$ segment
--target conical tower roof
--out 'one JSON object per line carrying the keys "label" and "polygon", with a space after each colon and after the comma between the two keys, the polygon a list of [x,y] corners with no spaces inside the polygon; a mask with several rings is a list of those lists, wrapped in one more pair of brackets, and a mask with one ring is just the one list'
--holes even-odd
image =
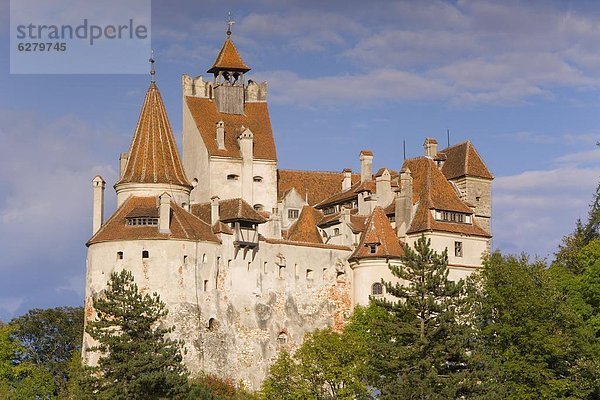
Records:
{"label": "conical tower roof", "polygon": [[127,164],[124,173],[117,185],[128,183],[158,183],[185,186],[191,188],[191,185],[187,179],[180,159],[171,126],[169,122],[164,104],[156,84],[152,82],[147,92],[137,125],[129,152]]}
{"label": "conical tower roof", "polygon": [[249,71],[251,68],[246,65],[242,59],[229,35],[225,41],[212,67],[206,72],[211,73],[215,73],[222,70],[245,72]]}
{"label": "conical tower roof", "polygon": [[399,258],[404,254],[404,250],[393,229],[385,213],[384,208],[376,207],[365,225],[365,230],[362,235],[358,246],[350,258],[350,260],[356,259],[375,258]]}

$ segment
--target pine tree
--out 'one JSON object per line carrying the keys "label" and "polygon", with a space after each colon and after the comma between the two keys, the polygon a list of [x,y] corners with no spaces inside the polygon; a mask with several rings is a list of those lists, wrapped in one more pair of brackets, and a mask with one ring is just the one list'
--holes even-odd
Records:
{"label": "pine tree", "polygon": [[97,367],[92,367],[90,378],[90,386],[96,399],[156,399],[164,397],[173,398],[187,389],[187,372],[182,363],[181,342],[172,340],[166,336],[173,330],[161,326],[161,322],[167,315],[166,307],[157,294],[149,295],[140,293],[131,273],[124,270],[119,273],[112,273],[105,294],[93,299],[93,305],[97,313],[97,318],[87,324],[86,332],[99,344],[89,350],[101,352]]}
{"label": "pine tree", "polygon": [[392,338],[386,343],[379,343],[373,353],[381,359],[374,361],[382,381],[374,383],[382,391],[382,398],[399,399],[439,399],[458,398],[463,395],[467,379],[469,325],[467,321],[467,309],[464,295],[464,281],[454,282],[448,280],[448,262],[447,249],[441,255],[430,249],[430,241],[423,236],[414,244],[414,250],[407,246],[400,265],[390,265],[390,271],[403,283],[384,282],[387,293],[397,299],[396,301],[376,300],[377,304],[390,312],[393,317],[383,328]]}

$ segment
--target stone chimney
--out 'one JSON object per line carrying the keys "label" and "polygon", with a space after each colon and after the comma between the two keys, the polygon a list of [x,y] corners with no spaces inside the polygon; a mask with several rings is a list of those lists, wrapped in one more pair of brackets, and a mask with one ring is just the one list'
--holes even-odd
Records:
{"label": "stone chimney", "polygon": [[352,173],[351,169],[347,168],[346,167],[343,171],[344,177],[343,176],[342,187],[342,191],[345,191],[349,189],[352,185]]}
{"label": "stone chimney", "polygon": [[241,176],[242,182],[242,187],[241,198],[250,204],[254,204],[253,197],[253,134],[249,128],[242,126],[241,128],[241,132],[238,138],[238,142],[242,159],[242,172]]}
{"label": "stone chimney", "polygon": [[160,201],[159,210],[159,233],[170,233],[170,222],[171,214],[170,216],[171,209],[170,205],[171,197],[167,192],[165,192],[159,196]]}
{"label": "stone chimney", "polygon": [[400,189],[397,193],[395,204],[396,226],[398,238],[402,239],[406,237],[406,233],[412,221],[412,211],[413,205],[412,201],[413,193],[412,187],[413,181],[410,169],[407,167],[400,172]]}
{"label": "stone chimney", "polygon": [[92,181],[93,185],[93,233],[94,235],[101,227],[103,223],[104,211],[104,191],[106,183],[101,176],[97,175]]}
{"label": "stone chimney", "polygon": [[219,150],[224,150],[225,148],[225,134],[224,121],[221,120],[217,122],[216,127],[216,137],[217,145]]}
{"label": "stone chimney", "polygon": [[362,150],[359,157],[361,170],[361,182],[370,181],[372,178],[372,165],[373,155],[372,151],[368,150]]}
{"label": "stone chimney", "polygon": [[391,173],[386,169],[378,171],[375,178],[376,182],[376,189],[378,205],[384,208],[391,204],[394,198],[391,186]]}
{"label": "stone chimney", "polygon": [[214,196],[212,197],[211,198],[211,225],[215,225],[220,219],[219,210],[219,200],[220,200],[218,196]]}
{"label": "stone chimney", "polygon": [[126,167],[128,159],[128,153],[124,152],[125,153],[120,153],[119,161],[120,165],[120,177],[122,178],[125,172]]}
{"label": "stone chimney", "polygon": [[436,139],[432,138],[426,138],[423,147],[424,145],[424,152],[426,157],[434,159],[437,155],[437,143]]}

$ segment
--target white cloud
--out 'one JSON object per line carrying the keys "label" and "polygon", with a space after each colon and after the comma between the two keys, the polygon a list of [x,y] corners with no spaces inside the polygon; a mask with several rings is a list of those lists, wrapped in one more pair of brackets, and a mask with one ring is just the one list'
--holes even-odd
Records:
{"label": "white cloud", "polygon": [[595,188],[600,179],[600,168],[598,164],[587,169],[574,166],[561,166],[551,170],[528,171],[515,175],[496,178],[493,185],[493,219],[494,247],[507,252],[518,253],[535,249],[536,255],[551,259],[562,237],[572,232],[576,220],[585,216]]}

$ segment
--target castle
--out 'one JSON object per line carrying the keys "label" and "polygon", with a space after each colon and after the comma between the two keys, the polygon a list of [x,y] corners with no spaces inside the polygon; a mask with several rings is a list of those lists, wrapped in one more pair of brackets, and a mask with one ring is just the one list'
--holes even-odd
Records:
{"label": "castle", "polygon": [[[383,168],[373,172],[373,152],[366,150],[360,151],[358,171],[326,172],[278,169],[276,149],[267,104],[267,84],[245,79],[248,68],[237,51],[229,33],[209,73],[214,76],[209,80],[182,76],[183,113],[183,158],[179,155],[161,95],[152,76],[129,151],[120,155],[120,177],[115,186],[118,207],[110,217],[104,220],[104,180],[98,175],[93,180],[93,235],[88,242],[85,318],[95,318],[90,298],[102,292],[112,271],[131,270],[142,291],[159,293],[169,310],[166,324],[175,327],[173,337],[185,340],[185,362],[192,373],[201,370],[242,381],[249,387],[258,389],[279,349],[293,350],[300,345],[306,332],[327,327],[341,328],[355,304],[367,305],[370,296],[386,296],[381,280],[394,280],[387,266],[402,257],[404,243],[411,244],[424,234],[438,252],[448,248],[451,279],[463,278],[481,265],[481,256],[489,249],[491,237],[491,185],[493,178],[472,144],[467,141],[438,151],[436,139],[424,139],[424,156],[405,160],[399,170]],[[92,340],[86,334],[83,345],[84,361],[94,364],[98,355],[88,350]]]}

